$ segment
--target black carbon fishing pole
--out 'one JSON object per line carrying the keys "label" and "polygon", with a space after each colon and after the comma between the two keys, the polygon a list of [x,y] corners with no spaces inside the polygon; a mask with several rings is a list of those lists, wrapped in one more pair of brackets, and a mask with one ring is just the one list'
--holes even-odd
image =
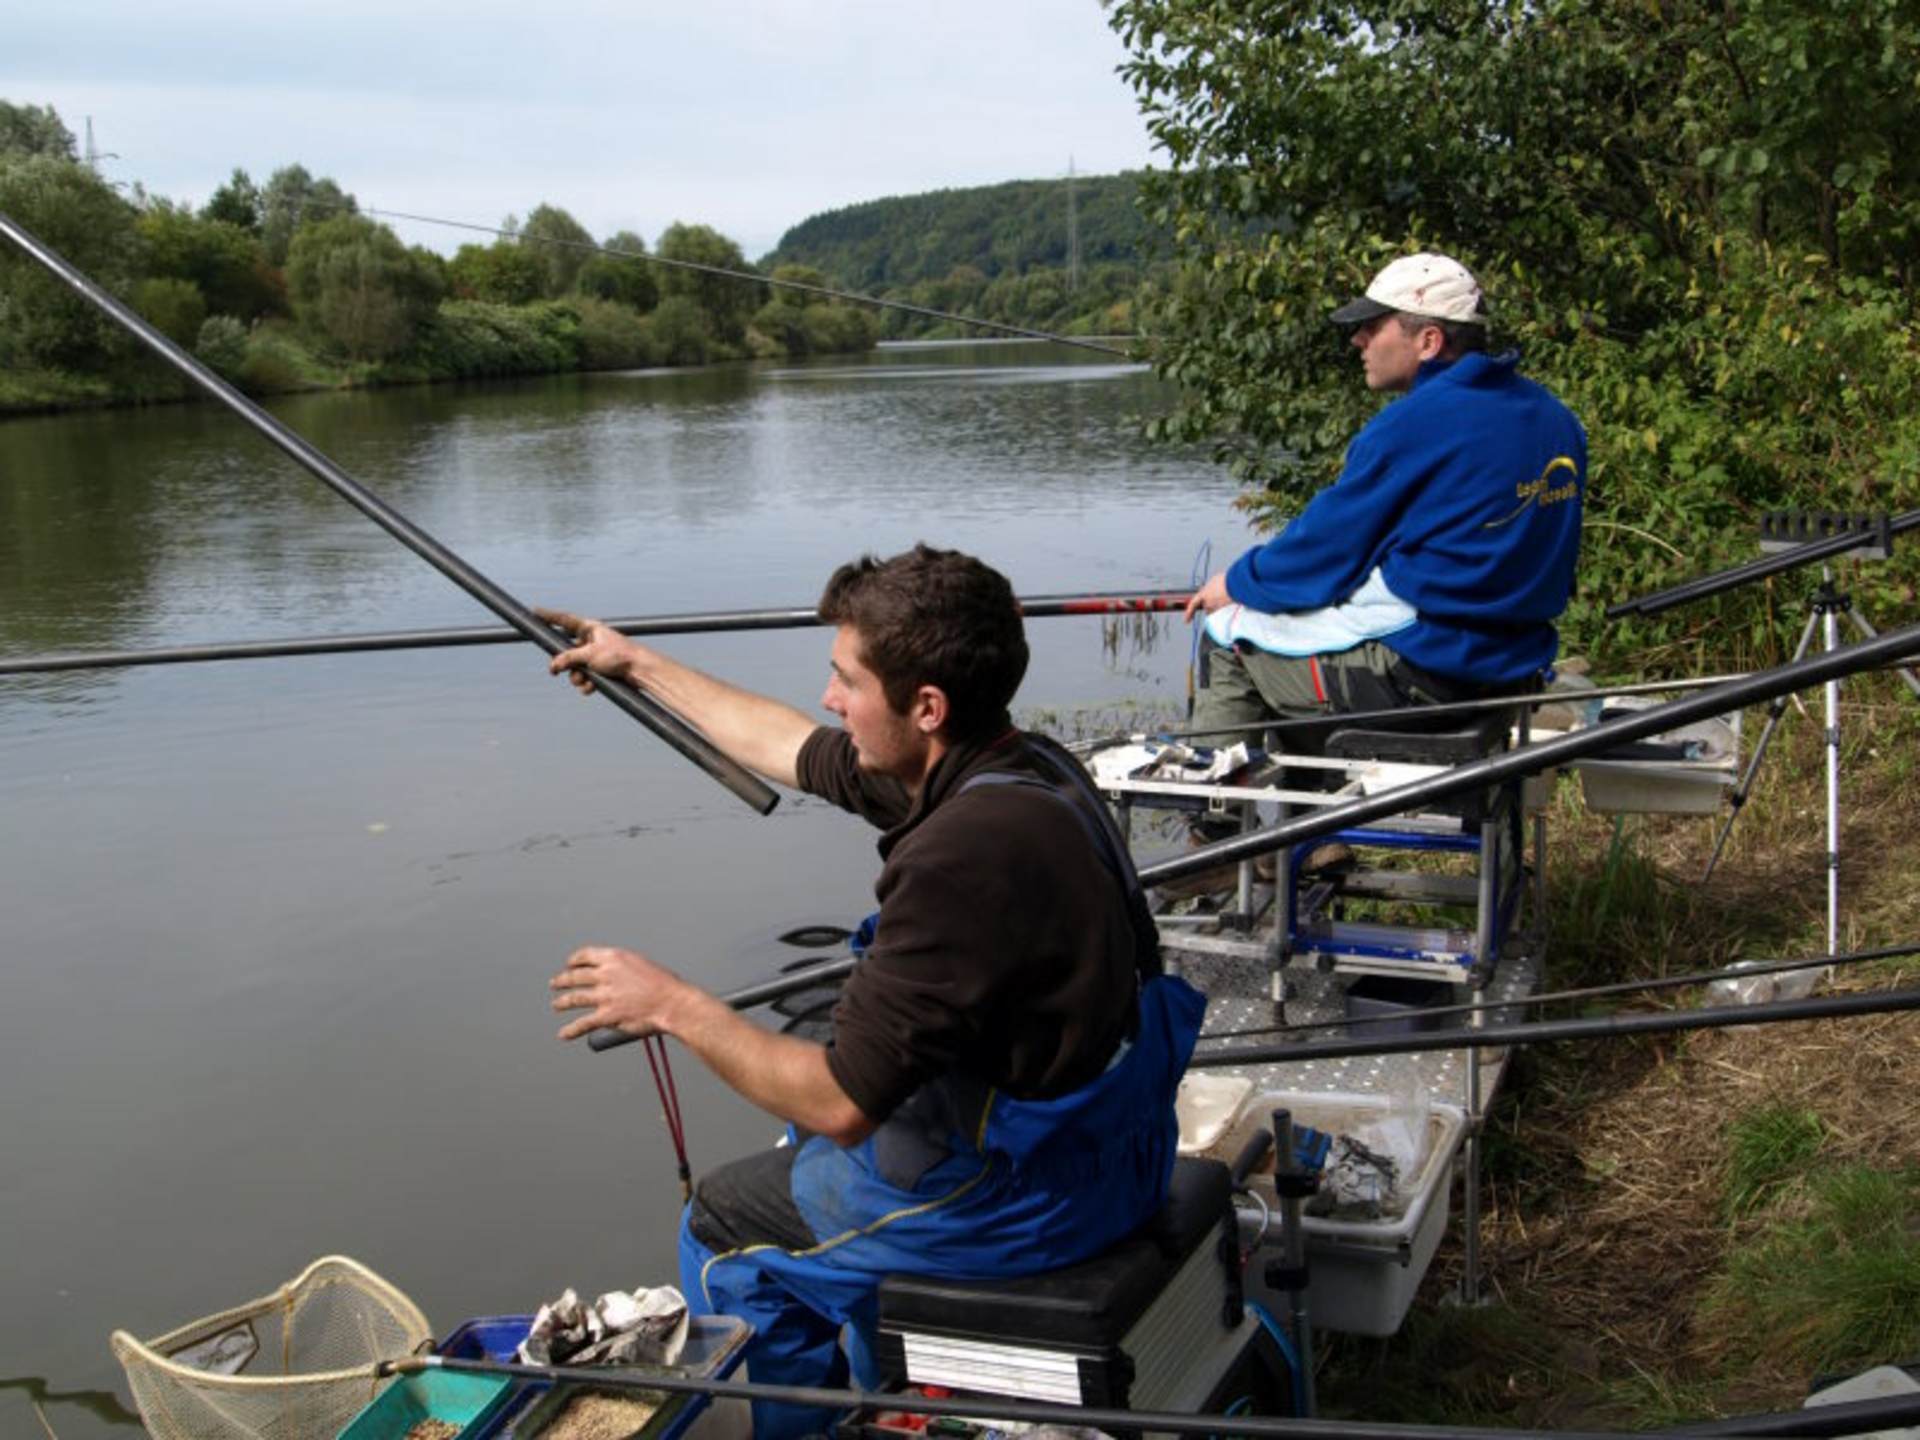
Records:
{"label": "black carbon fishing pole", "polygon": [[[1530,1009],[1554,1004],[1708,984],[1726,980],[1748,980],[1809,970],[1861,964],[1920,954],[1920,944],[1908,944],[1865,951],[1767,962],[1741,962],[1714,970],[1541,993],[1477,1003],[1422,1007],[1416,1012],[1420,1021],[1515,1009]],[[1318,1021],[1203,1033],[1202,1043],[1254,1037],[1302,1034],[1378,1023],[1378,1016],[1342,1016]]]}
{"label": "black carbon fishing pole", "polygon": [[1920,508],[1892,517],[1883,516],[1878,523],[1813,541],[1663,590],[1614,605],[1604,613],[1609,620],[1636,614],[1650,615],[1813,562],[1877,544],[1884,545],[1895,535],[1920,526]]}
{"label": "black carbon fishing pole", "polygon": [[[1315,839],[1375,819],[1412,810],[1427,803],[1600,753],[1618,744],[1764,700],[1841,675],[1898,659],[1920,648],[1920,624],[1856,644],[1726,682],[1711,689],[1599,725],[1446,770],[1440,774],[1212,844],[1140,869],[1140,882],[1149,886]],[[775,977],[722,997],[737,1008],[765,1003],[850,973],[856,960],[846,957],[803,972]],[[640,1037],[611,1028],[591,1033],[588,1044],[595,1052],[616,1048]]]}
{"label": "black carbon fishing pole", "polygon": [[[1136,359],[1129,351],[1092,340],[971,317],[928,307],[792,280],[780,280],[761,274],[607,246],[588,241],[573,241],[539,235],[531,242],[599,253],[615,258],[670,267],[784,289],[981,328],[1021,338],[1038,340],[1090,350],[1131,361]],[[369,207],[360,213],[515,239],[528,244],[527,237],[497,227]]]}
{"label": "black carbon fishing pole", "polygon": [[1439,774],[1200,847],[1139,870],[1143,884],[1154,885],[1245,860],[1436,801],[1593,756],[1617,745],[1761,702],[1864,669],[1890,664],[1920,653],[1920,623],[1762,671],[1592,727],[1448,769]]}
{"label": "black carbon fishing pole", "polygon": [[[525,640],[519,629],[478,626],[209,643],[189,646],[116,651],[56,653],[0,659],[0,676],[222,661],[489,645]],[[627,636],[660,636],[811,627],[822,623],[813,607],[697,612],[616,619],[603,622]],[[1182,609],[1188,598],[1187,592],[1101,592],[1079,595],[1050,595],[1018,599],[1024,618],[1168,612]]]}
{"label": "black carbon fishing pole", "polygon": [[1096,1408],[980,1395],[938,1397],[700,1378],[619,1367],[542,1366],[428,1355],[383,1362],[376,1373],[391,1376],[436,1370],[602,1388],[632,1389],[798,1405],[840,1411],[907,1411],[917,1414],[1093,1429],[1116,1434],[1153,1433],[1260,1437],[1264,1440],[1628,1440],[1654,1434],[1713,1436],[1835,1437],[1866,1433],[1920,1421],[1920,1396],[1908,1395],[1715,1421],[1664,1431],[1611,1432],[1452,1425],[1426,1425]]}
{"label": "black carbon fishing pole", "polygon": [[[4,213],[0,213],[0,233],[214,398],[222,402],[261,435],[550,656],[572,647],[575,642],[541,621],[525,606],[340,468],[315,447],[236,390]],[[649,729],[763,815],[773,809],[779,797],[768,785],[722,753],[675,714],[630,686],[596,675],[596,687],[612,704]]]}
{"label": "black carbon fishing pole", "polygon": [[1488,1027],[1463,1027],[1402,1036],[1380,1036],[1270,1045],[1223,1045],[1195,1052],[1188,1066],[1195,1069],[1274,1064],[1462,1049],[1492,1048],[1660,1033],[1729,1028],[1920,1009],[1920,987],[1775,1001],[1763,1005],[1710,1007],[1697,1010],[1623,1014],[1558,1021],[1520,1023]]}

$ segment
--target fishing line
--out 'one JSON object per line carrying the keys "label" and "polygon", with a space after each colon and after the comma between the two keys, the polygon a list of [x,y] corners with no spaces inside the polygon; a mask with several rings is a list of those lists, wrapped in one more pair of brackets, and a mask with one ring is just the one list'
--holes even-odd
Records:
{"label": "fishing line", "polygon": [[1137,359],[1130,351],[1091,340],[962,315],[931,308],[798,281],[776,279],[761,274],[581,241],[542,236],[531,237],[498,227],[369,207],[362,214],[487,234],[526,243],[558,246],[796,291],[956,323],[1019,337],[1091,350],[1130,361]]}

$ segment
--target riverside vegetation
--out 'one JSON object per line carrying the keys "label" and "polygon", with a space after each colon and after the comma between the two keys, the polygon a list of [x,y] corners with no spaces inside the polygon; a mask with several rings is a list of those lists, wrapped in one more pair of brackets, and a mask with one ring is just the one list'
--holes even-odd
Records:
{"label": "riverside vegetation", "polygon": [[[593,237],[564,210],[539,204],[494,244],[465,244],[451,259],[401,242],[333,181],[290,164],[258,186],[240,169],[198,210],[137,190],[125,197],[75,157],[74,138],[51,108],[0,102],[0,208],[121,297],[176,342],[248,392],[685,364],[721,359],[861,350],[872,346],[877,330],[869,313],[853,306],[593,251]],[[16,248],[0,244],[0,412],[179,398],[188,385]],[[659,257],[751,271],[737,244],[705,225],[675,223],[658,238]],[[636,257],[649,253],[641,237],[624,232],[609,237],[604,248]],[[772,277],[825,284],[818,270],[782,265]]]}

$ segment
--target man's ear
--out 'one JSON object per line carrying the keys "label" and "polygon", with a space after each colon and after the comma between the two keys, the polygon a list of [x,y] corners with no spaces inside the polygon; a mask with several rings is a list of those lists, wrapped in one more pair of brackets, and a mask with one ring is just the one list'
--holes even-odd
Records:
{"label": "man's ear", "polygon": [[943,690],[934,685],[922,685],[916,690],[910,712],[916,728],[920,733],[931,736],[943,730],[950,713],[950,704]]}

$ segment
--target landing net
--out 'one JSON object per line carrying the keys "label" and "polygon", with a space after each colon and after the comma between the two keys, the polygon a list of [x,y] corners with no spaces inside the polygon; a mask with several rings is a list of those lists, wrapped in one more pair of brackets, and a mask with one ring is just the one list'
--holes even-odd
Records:
{"label": "landing net", "polygon": [[376,1363],[410,1354],[432,1334],[425,1317],[401,1291],[350,1258],[324,1256],[272,1294],[188,1324],[147,1342],[116,1330],[110,1343],[124,1370],[145,1427],[156,1440],[330,1440],[390,1382],[375,1376]]}

